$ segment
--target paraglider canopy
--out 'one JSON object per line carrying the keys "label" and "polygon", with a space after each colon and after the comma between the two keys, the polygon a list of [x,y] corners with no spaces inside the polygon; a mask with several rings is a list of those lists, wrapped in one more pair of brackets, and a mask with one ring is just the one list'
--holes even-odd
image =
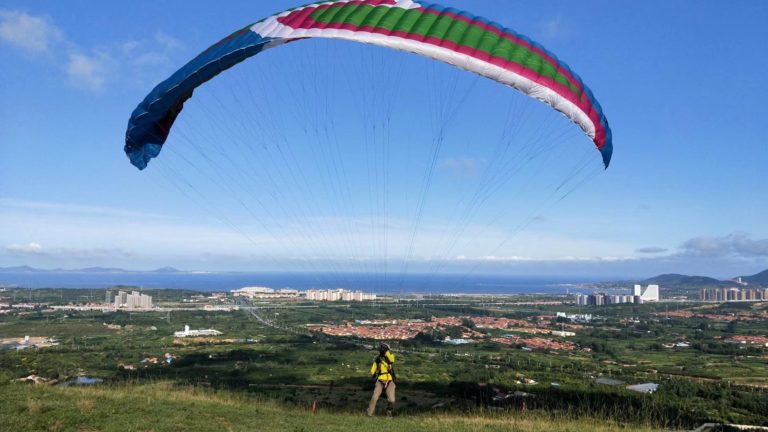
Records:
{"label": "paraglider canopy", "polygon": [[191,98],[195,89],[225,70],[262,51],[291,41],[308,38],[327,38],[357,41],[411,52],[450,64],[514,88],[549,105],[573,121],[590,137],[601,154],[604,167],[608,167],[613,151],[611,131],[599,103],[579,76],[553,54],[534,41],[496,23],[461,10],[407,0],[341,0],[333,2],[318,2],[276,14],[235,32],[208,48],[151,91],[132,113],[126,133],[125,151],[133,165],[143,170],[150,160],[158,155],[186,101]]}

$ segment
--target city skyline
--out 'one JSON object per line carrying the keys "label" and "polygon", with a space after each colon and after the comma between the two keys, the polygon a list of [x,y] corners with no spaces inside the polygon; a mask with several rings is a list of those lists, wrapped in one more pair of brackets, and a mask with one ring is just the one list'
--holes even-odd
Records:
{"label": "city skyline", "polygon": [[[536,216],[510,240],[497,247],[516,227],[503,223],[482,226],[484,213],[466,231],[485,232],[465,248],[462,235],[454,248],[443,247],[453,216],[438,204],[456,191],[470,190],[488,161],[485,154],[453,144],[436,161],[435,187],[429,198],[433,206],[418,231],[416,252],[408,253],[412,210],[393,198],[389,203],[384,250],[365,257],[337,247],[349,244],[345,226],[377,226],[362,214],[350,214],[344,223],[309,213],[282,220],[273,237],[264,236],[253,221],[237,222],[235,230],[169,185],[155,188],[167,173],[151,167],[141,174],[129,165],[121,149],[128,115],[149,90],[188,60],[232,30],[301,2],[233,3],[217,10],[198,4],[156,5],[127,9],[111,4],[88,5],[92,19],[85,26],[66,4],[33,4],[12,0],[0,7],[0,58],[8,67],[0,71],[0,78],[15,85],[0,87],[0,151],[0,266],[28,265],[43,268],[120,267],[139,270],[168,266],[190,270],[365,271],[399,275],[403,266],[414,272],[496,273],[647,277],[664,273],[698,274],[722,278],[752,274],[768,268],[768,203],[759,195],[768,185],[764,169],[768,154],[762,102],[768,95],[760,70],[768,60],[754,54],[768,34],[762,23],[768,16],[768,6],[755,1],[724,10],[714,3],[587,4],[577,9],[566,2],[500,9],[495,2],[450,1],[444,3],[488,16],[544,44],[577,71],[598,97],[614,130],[615,157],[609,170],[597,173],[570,196]],[[446,68],[433,69],[436,83],[458,76]],[[572,142],[598,155],[574,126]],[[265,68],[292,60],[276,52],[265,60]],[[316,48],[309,43],[289,48],[301,56]],[[490,97],[488,110],[504,110],[505,102]],[[222,209],[231,221],[240,216],[235,205]],[[477,84],[480,95],[507,89]],[[290,102],[271,101],[278,112],[290,111]],[[309,192],[298,191],[287,198],[297,201],[310,199]],[[355,236],[361,243],[375,245],[375,237]],[[336,76],[327,84],[338,89],[345,81]],[[471,139],[470,131],[458,131],[454,139]],[[404,70],[414,70],[409,57],[402,56]],[[313,154],[298,148],[297,157],[311,159]],[[731,34],[726,43],[712,27]],[[419,136],[417,129],[400,131],[403,136]],[[282,70],[286,77],[301,77],[301,72]],[[316,246],[291,249],[280,243]],[[284,233],[314,231],[294,238]],[[750,67],[733,67],[748,58]],[[159,157],[173,161],[173,151]],[[404,116],[417,114],[402,107]],[[194,115],[194,98],[187,109]]]}

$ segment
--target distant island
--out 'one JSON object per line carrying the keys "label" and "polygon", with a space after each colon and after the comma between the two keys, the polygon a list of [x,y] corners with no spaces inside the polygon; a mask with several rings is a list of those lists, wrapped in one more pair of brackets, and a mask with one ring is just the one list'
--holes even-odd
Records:
{"label": "distant island", "polygon": [[60,268],[50,269],[42,269],[33,267],[26,265],[20,265],[22,266],[0,267],[0,273],[190,273],[190,272],[179,270],[173,267],[167,266],[152,270],[130,270],[112,267],[89,267],[77,269],[64,269]]}

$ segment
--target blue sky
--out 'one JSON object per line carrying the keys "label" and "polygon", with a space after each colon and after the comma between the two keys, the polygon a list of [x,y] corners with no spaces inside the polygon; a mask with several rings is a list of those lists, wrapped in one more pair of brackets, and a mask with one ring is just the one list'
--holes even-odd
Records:
{"label": "blue sky", "polygon": [[[425,77],[403,80],[398,95],[408,98],[406,107],[395,110],[396,136],[389,165],[388,213],[385,222],[371,221],[366,188],[354,188],[351,208],[334,204],[332,190],[285,189],[274,218],[248,219],[236,201],[252,197],[249,183],[223,197],[199,178],[193,190],[204,194],[203,205],[178,190],[187,187],[175,171],[184,169],[184,139],[171,136],[178,153],[164,152],[157,164],[140,173],[128,163],[121,149],[129,113],[152,87],[213,42],[244,25],[303,2],[227,2],[225,8],[201,2],[142,2],[129,7],[113,2],[30,2],[7,0],[0,9],[0,131],[0,266],[26,264],[43,267],[117,266],[140,269],[167,265],[201,270],[322,269],[385,271],[399,270],[408,255],[411,270],[487,271],[523,274],[646,276],[672,271],[725,277],[768,269],[768,133],[765,126],[768,87],[765,83],[768,4],[764,2],[606,2],[530,2],[454,1],[449,4],[491,18],[542,43],[580,74],[601,102],[613,129],[615,152],[610,170],[598,172],[574,193],[540,213],[532,209],[545,202],[510,186],[488,203],[452,249],[441,247],[452,228],[451,197],[471,193],[481,172],[491,164],[483,150],[461,145],[501,129],[484,113],[505,111],[510,90],[479,83],[446,67],[427,66],[424,60],[373,50],[372,61],[394,62],[405,72]],[[303,43],[252,61],[192,99],[182,132],[188,136],[212,132],[218,117],[205,109],[241,90],[236,84],[242,78],[260,91],[262,82],[250,74],[278,70],[274,90],[263,90],[275,113],[294,113],[296,90],[316,85],[315,70],[285,67],[309,56],[329,58],[332,48],[366,62],[367,48]],[[413,126],[440,97],[418,88],[431,79],[438,90],[455,80],[478,96],[449,133],[451,140],[439,155],[435,180],[413,254],[406,253],[422,166],[429,157],[429,134]],[[482,224],[515,207],[534,221],[499,248],[517,223]],[[575,126],[547,120],[585,150],[574,154],[598,157]],[[366,178],[363,154],[346,154],[351,177]],[[323,87],[339,89],[354,81],[323,68]],[[312,141],[295,128],[300,119],[279,132],[295,143]],[[364,129],[338,127],[342,142],[357,140]],[[317,154],[299,145],[295,154],[306,169]],[[356,125],[359,118],[336,113],[334,122]],[[313,214],[300,205],[317,200],[320,212]],[[370,87],[372,97],[387,91],[389,83]],[[352,95],[339,98],[338,106],[355,106]],[[547,178],[530,190],[547,192]],[[260,189],[260,199],[279,200]],[[544,174],[558,178],[557,167]],[[548,114],[533,106],[535,116]],[[236,122],[251,118],[240,112]]]}

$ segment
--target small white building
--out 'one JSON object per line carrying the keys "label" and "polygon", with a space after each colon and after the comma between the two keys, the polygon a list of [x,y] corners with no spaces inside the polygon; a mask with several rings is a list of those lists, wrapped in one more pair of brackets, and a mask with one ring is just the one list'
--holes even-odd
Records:
{"label": "small white building", "polygon": [[574,336],[577,334],[575,332],[567,331],[558,331],[554,330],[550,333],[554,336],[565,337],[569,337]]}
{"label": "small white building", "polygon": [[556,317],[561,317],[569,319],[575,321],[588,322],[592,321],[593,317],[592,314],[570,314],[563,312],[556,312]]}
{"label": "small white building", "polygon": [[443,343],[455,345],[461,345],[466,344],[473,343],[476,342],[470,339],[459,338],[453,339],[449,336],[446,336],[444,340],[443,339]]}
{"label": "small white building", "polygon": [[176,337],[186,337],[209,336],[217,336],[222,335],[222,332],[214,329],[206,329],[190,330],[189,325],[185,325],[184,330],[175,332],[174,335]]}
{"label": "small white building", "polygon": [[254,297],[266,295],[274,293],[274,289],[266,287],[253,286],[250,286],[232,290],[231,291],[235,297],[239,296],[252,298]]}

